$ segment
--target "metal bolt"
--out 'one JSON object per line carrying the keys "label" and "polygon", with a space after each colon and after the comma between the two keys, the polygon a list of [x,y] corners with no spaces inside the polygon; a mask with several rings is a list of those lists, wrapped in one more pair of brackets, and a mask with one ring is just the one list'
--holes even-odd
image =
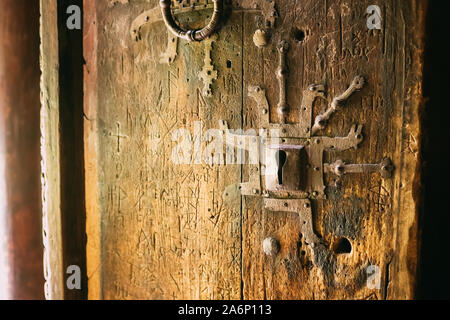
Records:
{"label": "metal bolt", "polygon": [[267,33],[263,30],[258,29],[258,30],[255,31],[253,38],[254,44],[259,48],[261,48],[267,46],[269,42],[269,39]]}
{"label": "metal bolt", "polygon": [[310,208],[310,204],[309,203],[305,203],[304,207],[306,208]]}
{"label": "metal bolt", "polygon": [[260,193],[259,192],[259,190],[257,189],[253,189],[253,193],[256,194]]}
{"label": "metal bolt", "polygon": [[266,255],[270,256],[274,256],[278,254],[280,250],[280,244],[278,240],[274,238],[270,237],[267,238],[263,240],[263,250]]}
{"label": "metal bolt", "polygon": [[267,114],[267,109],[264,108],[262,111],[263,114]]}
{"label": "metal bolt", "polygon": [[313,194],[314,197],[316,197],[320,194],[316,191],[314,191]]}

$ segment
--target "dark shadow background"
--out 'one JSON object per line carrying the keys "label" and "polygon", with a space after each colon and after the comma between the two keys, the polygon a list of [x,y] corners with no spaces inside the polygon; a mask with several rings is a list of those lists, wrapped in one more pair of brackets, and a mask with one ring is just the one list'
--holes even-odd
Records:
{"label": "dark shadow background", "polygon": [[422,156],[423,160],[423,185],[424,205],[419,223],[422,230],[422,243],[419,270],[418,299],[450,299],[450,181],[449,177],[450,165],[449,151],[450,147],[450,89],[449,85],[450,67],[449,31],[450,15],[449,5],[447,1],[429,1],[425,58],[424,81],[424,95],[427,100],[424,111],[423,142]]}
{"label": "dark shadow background", "polygon": [[59,61],[59,77],[60,127],[61,203],[63,246],[63,259],[64,271],[71,265],[80,266],[82,275],[81,290],[70,290],[65,287],[64,298],[69,300],[80,299],[86,299],[88,291],[86,269],[86,222],[84,175],[84,139],[83,84],[83,37],[82,30],[69,30],[66,25],[68,17],[67,8],[72,5],[76,5],[83,9],[83,0],[58,0]]}

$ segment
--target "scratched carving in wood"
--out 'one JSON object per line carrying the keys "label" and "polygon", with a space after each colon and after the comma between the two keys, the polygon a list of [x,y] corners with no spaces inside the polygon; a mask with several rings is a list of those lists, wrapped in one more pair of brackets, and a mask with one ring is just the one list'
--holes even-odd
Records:
{"label": "scratched carving in wood", "polygon": [[[211,63],[218,77],[210,83],[211,96],[204,95],[205,81],[199,76],[205,65],[205,44],[178,40],[176,45],[168,43],[167,29],[152,9],[158,7],[158,0],[113,2],[97,1],[91,7],[97,20],[86,25],[85,34],[97,37],[86,49],[95,52],[86,59],[90,79],[86,85],[87,95],[97,97],[87,103],[87,156],[96,161],[96,168],[87,167],[87,181],[97,181],[98,195],[87,195],[88,218],[98,221],[100,227],[87,230],[89,243],[99,243],[88,248],[88,260],[100,253],[97,263],[91,261],[89,291],[98,292],[97,298],[114,299],[382,299],[414,297],[417,258],[417,204],[414,198],[419,165],[420,137],[418,110],[420,102],[423,6],[421,1],[403,2],[384,0],[378,4],[384,13],[383,30],[367,30],[365,10],[370,3],[346,0],[312,1],[226,1],[228,15],[211,48]],[[363,91],[353,93],[345,107],[327,118],[327,125],[319,131],[323,137],[347,136],[353,124],[363,125],[364,140],[358,150],[330,151],[322,157],[330,171],[336,170],[339,159],[352,171],[350,164],[378,164],[388,156],[395,167],[391,180],[369,173],[337,175],[325,172],[323,181],[328,200],[312,202],[312,223],[316,236],[323,240],[329,253],[314,258],[301,231],[298,214],[266,210],[262,197],[241,197],[237,185],[248,181],[254,167],[248,165],[174,164],[171,151],[180,142],[172,140],[174,130],[182,128],[194,135],[195,123],[202,120],[201,132],[218,127],[220,119],[226,121],[231,129],[259,129],[263,116],[273,123],[279,119],[277,106],[280,96],[280,83],[275,75],[281,61],[277,46],[283,39],[291,44],[285,57],[289,72],[283,80],[288,108],[282,112],[287,126],[299,123],[304,91],[312,83],[322,83],[328,95],[313,102],[311,128],[316,117],[325,114],[334,99],[346,90],[357,73],[363,75],[367,81]],[[180,25],[191,28],[202,28],[212,10],[193,8],[175,14]],[[281,245],[277,256],[266,256],[261,247],[266,237],[276,238]],[[369,266],[379,266],[382,287],[373,290],[367,286]],[[258,48],[252,39],[259,28],[270,34],[267,45]],[[247,94],[257,86],[264,91],[267,103],[256,103],[254,97]],[[192,140],[192,146],[199,142],[203,151],[208,142]],[[194,2],[185,0],[180,6],[187,8]],[[194,1],[199,7],[206,2]]]}

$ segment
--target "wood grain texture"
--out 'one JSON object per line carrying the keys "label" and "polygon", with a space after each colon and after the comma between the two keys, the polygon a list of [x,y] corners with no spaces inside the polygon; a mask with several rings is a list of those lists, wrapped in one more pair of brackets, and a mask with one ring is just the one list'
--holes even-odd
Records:
{"label": "wood grain texture", "polygon": [[[416,270],[418,255],[417,238],[419,159],[421,88],[421,79],[423,44],[424,8],[422,2],[400,3],[386,0],[380,7],[384,13],[382,30],[369,31],[365,26],[365,9],[372,3],[357,1],[334,1],[287,3],[280,8],[280,21],[274,37],[288,39],[292,46],[289,56],[290,71],[288,93],[289,104],[294,108],[299,105],[303,89],[314,82],[326,84],[329,105],[332,98],[344,91],[355,75],[361,74],[367,79],[367,86],[350,98],[346,106],[333,116],[324,132],[328,136],[345,136],[352,124],[363,124],[365,139],[358,150],[325,153],[325,162],[331,163],[338,159],[351,163],[376,163],[386,156],[392,157],[396,169],[394,179],[384,181],[377,175],[345,175],[336,188],[331,176],[327,178],[328,200],[316,201],[314,211],[315,230],[331,247],[342,237],[348,238],[352,246],[351,254],[331,254],[321,269],[314,266],[304,241],[298,238],[301,232],[297,218],[284,213],[278,214],[261,211],[261,201],[250,199],[244,210],[243,248],[244,266],[244,298],[297,299],[408,299],[414,297]],[[273,47],[257,52],[250,40],[252,27],[249,22],[246,46],[248,61],[245,61],[244,83],[258,81],[265,87],[271,106],[276,105],[278,94],[277,82],[272,81],[277,61],[276,52]],[[258,246],[267,235],[280,239],[282,250],[276,259],[264,257]],[[380,290],[367,289],[367,267],[371,265],[377,266],[382,273]],[[323,101],[315,105],[315,115],[325,111],[327,106]],[[258,117],[254,109],[247,109],[244,118],[250,119]],[[302,42],[294,41],[299,29],[307,35]],[[275,122],[277,112],[272,107],[271,114]],[[258,65],[253,62],[259,54]],[[251,99],[244,106],[252,106]]]}
{"label": "wood grain texture", "polygon": [[[211,61],[219,76],[212,84],[212,97],[204,96],[203,81],[199,78],[205,59],[205,43],[188,43],[180,39],[175,60],[171,64],[160,63],[160,56],[166,49],[168,36],[162,22],[144,26],[137,41],[129,36],[130,26],[139,14],[156,6],[156,1],[91,1],[85,8],[85,41],[86,77],[85,128],[86,171],[89,298],[122,299],[409,299],[415,295],[418,242],[420,119],[425,1],[381,1],[382,30],[368,30],[366,25],[368,1],[331,0],[325,1],[275,1],[279,15],[268,47],[259,50],[253,43],[253,34],[261,23],[260,13],[233,10],[212,44]],[[310,84],[317,83],[326,85],[327,101],[319,99],[314,107],[314,116],[325,111],[332,99],[344,91],[355,75],[362,74],[367,80],[366,86],[350,98],[346,106],[331,117],[328,127],[318,135],[346,136],[353,124],[363,125],[364,140],[359,149],[342,152],[325,152],[324,161],[330,164],[339,158],[349,163],[378,163],[385,157],[390,157],[395,165],[394,178],[383,181],[378,174],[347,175],[337,184],[333,175],[326,175],[328,200],[313,200],[314,229],[327,245],[327,254],[319,264],[313,263],[302,234],[298,217],[287,213],[267,212],[259,197],[241,197],[232,192],[233,186],[248,179],[247,165],[209,165],[204,162],[176,165],[172,158],[172,149],[180,142],[172,137],[174,130],[183,128],[193,135],[202,120],[202,132],[218,128],[218,120],[226,120],[232,129],[256,129],[261,111],[247,94],[249,86],[258,85],[266,89],[272,122],[277,121],[276,106],[280,95],[276,72],[278,65],[277,43],[281,40],[289,41],[287,97],[291,110],[287,118],[290,123],[299,122],[295,110],[300,106],[303,90]],[[210,11],[179,15],[180,24],[201,28]],[[280,241],[282,251],[275,257],[266,257],[262,250],[262,240],[270,235]],[[380,268],[381,289],[368,289],[369,266]],[[336,249],[343,237],[351,243],[351,253],[341,253]],[[249,6],[249,1],[237,1],[233,6]],[[192,140],[193,148],[201,141]],[[203,140],[202,151],[209,144]]]}
{"label": "wood grain texture", "polygon": [[[104,31],[98,34],[97,66],[92,66],[97,72],[98,103],[93,118],[88,113],[88,119],[94,119],[99,129],[95,133],[96,159],[87,151],[87,156],[97,161],[98,175],[98,199],[101,261],[100,296],[106,299],[148,298],[152,299],[175,298],[204,298],[235,299],[240,297],[240,244],[241,238],[240,201],[230,207],[225,206],[221,197],[225,187],[240,180],[240,169],[201,165],[174,165],[171,159],[172,149],[178,142],[172,142],[172,130],[186,128],[192,132],[195,121],[203,120],[206,128],[217,126],[219,118],[225,113],[234,125],[241,126],[241,47],[233,44],[241,42],[240,16],[229,24],[239,27],[225,33],[213,45],[223,48],[224,56],[213,57],[216,67],[222,75],[216,83],[227,83],[234,94],[219,94],[207,100],[201,93],[202,84],[196,76],[203,65],[204,43],[180,44],[177,61],[169,67],[158,62],[166,44],[165,27],[160,23],[145,33],[145,39],[137,43],[127,35],[133,18],[149,3],[108,5],[106,1],[96,3],[97,24]],[[227,55],[237,75],[225,70]],[[93,216],[89,210],[98,204],[88,205],[88,220]],[[88,228],[88,236],[96,237]],[[222,105],[229,106],[222,112]],[[155,0],[149,5],[158,5]]]}
{"label": "wood grain texture", "polygon": [[60,110],[59,97],[59,45],[58,41],[57,0],[47,1],[40,1],[41,17],[40,27],[41,37],[41,116],[41,120],[42,188],[43,210],[43,232],[44,254],[45,294],[46,299],[64,299],[64,294],[62,226],[61,219],[61,196],[60,155],[59,114]]}
{"label": "wood grain texture", "polygon": [[41,236],[41,203],[40,188],[39,111],[40,107],[39,90],[39,2],[17,1],[8,0],[0,2],[0,230],[0,299],[21,299],[26,300],[43,299],[44,295],[43,287],[44,283],[42,259],[43,252]]}
{"label": "wood grain texture", "polygon": [[[85,248],[86,250],[84,195],[83,122],[82,31],[68,29],[66,25],[66,10],[69,5],[66,1],[47,1],[41,3],[41,105],[41,136],[43,211],[43,230],[45,253],[46,299],[83,299],[87,294],[87,284],[85,263],[86,259]],[[66,269],[72,265],[79,266],[81,273],[81,290],[71,290],[66,285]]]}
{"label": "wood grain texture", "polygon": [[83,105],[84,109],[84,140],[85,178],[86,230],[87,239],[86,250],[86,267],[88,282],[88,299],[92,300],[101,298],[101,270],[100,227],[100,220],[98,202],[98,183],[97,140],[98,127],[97,122],[97,114],[96,110],[98,102],[98,85],[97,58],[98,38],[96,2],[87,0],[83,3],[84,13],[83,17],[84,21],[83,47],[85,63],[84,70],[84,101]]}

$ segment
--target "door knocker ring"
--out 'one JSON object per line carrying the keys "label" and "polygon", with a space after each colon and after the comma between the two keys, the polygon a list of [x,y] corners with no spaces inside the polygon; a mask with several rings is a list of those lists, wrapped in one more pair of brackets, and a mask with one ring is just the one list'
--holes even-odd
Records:
{"label": "door knocker ring", "polygon": [[169,31],[170,31],[176,36],[180,38],[184,39],[188,41],[201,41],[212,35],[215,30],[218,26],[222,15],[223,7],[223,0],[211,0],[214,4],[214,11],[211,19],[207,26],[202,29],[198,30],[185,30],[181,29],[176,22],[173,17],[171,10],[171,0],[160,0],[160,5],[163,18],[165,24]]}

